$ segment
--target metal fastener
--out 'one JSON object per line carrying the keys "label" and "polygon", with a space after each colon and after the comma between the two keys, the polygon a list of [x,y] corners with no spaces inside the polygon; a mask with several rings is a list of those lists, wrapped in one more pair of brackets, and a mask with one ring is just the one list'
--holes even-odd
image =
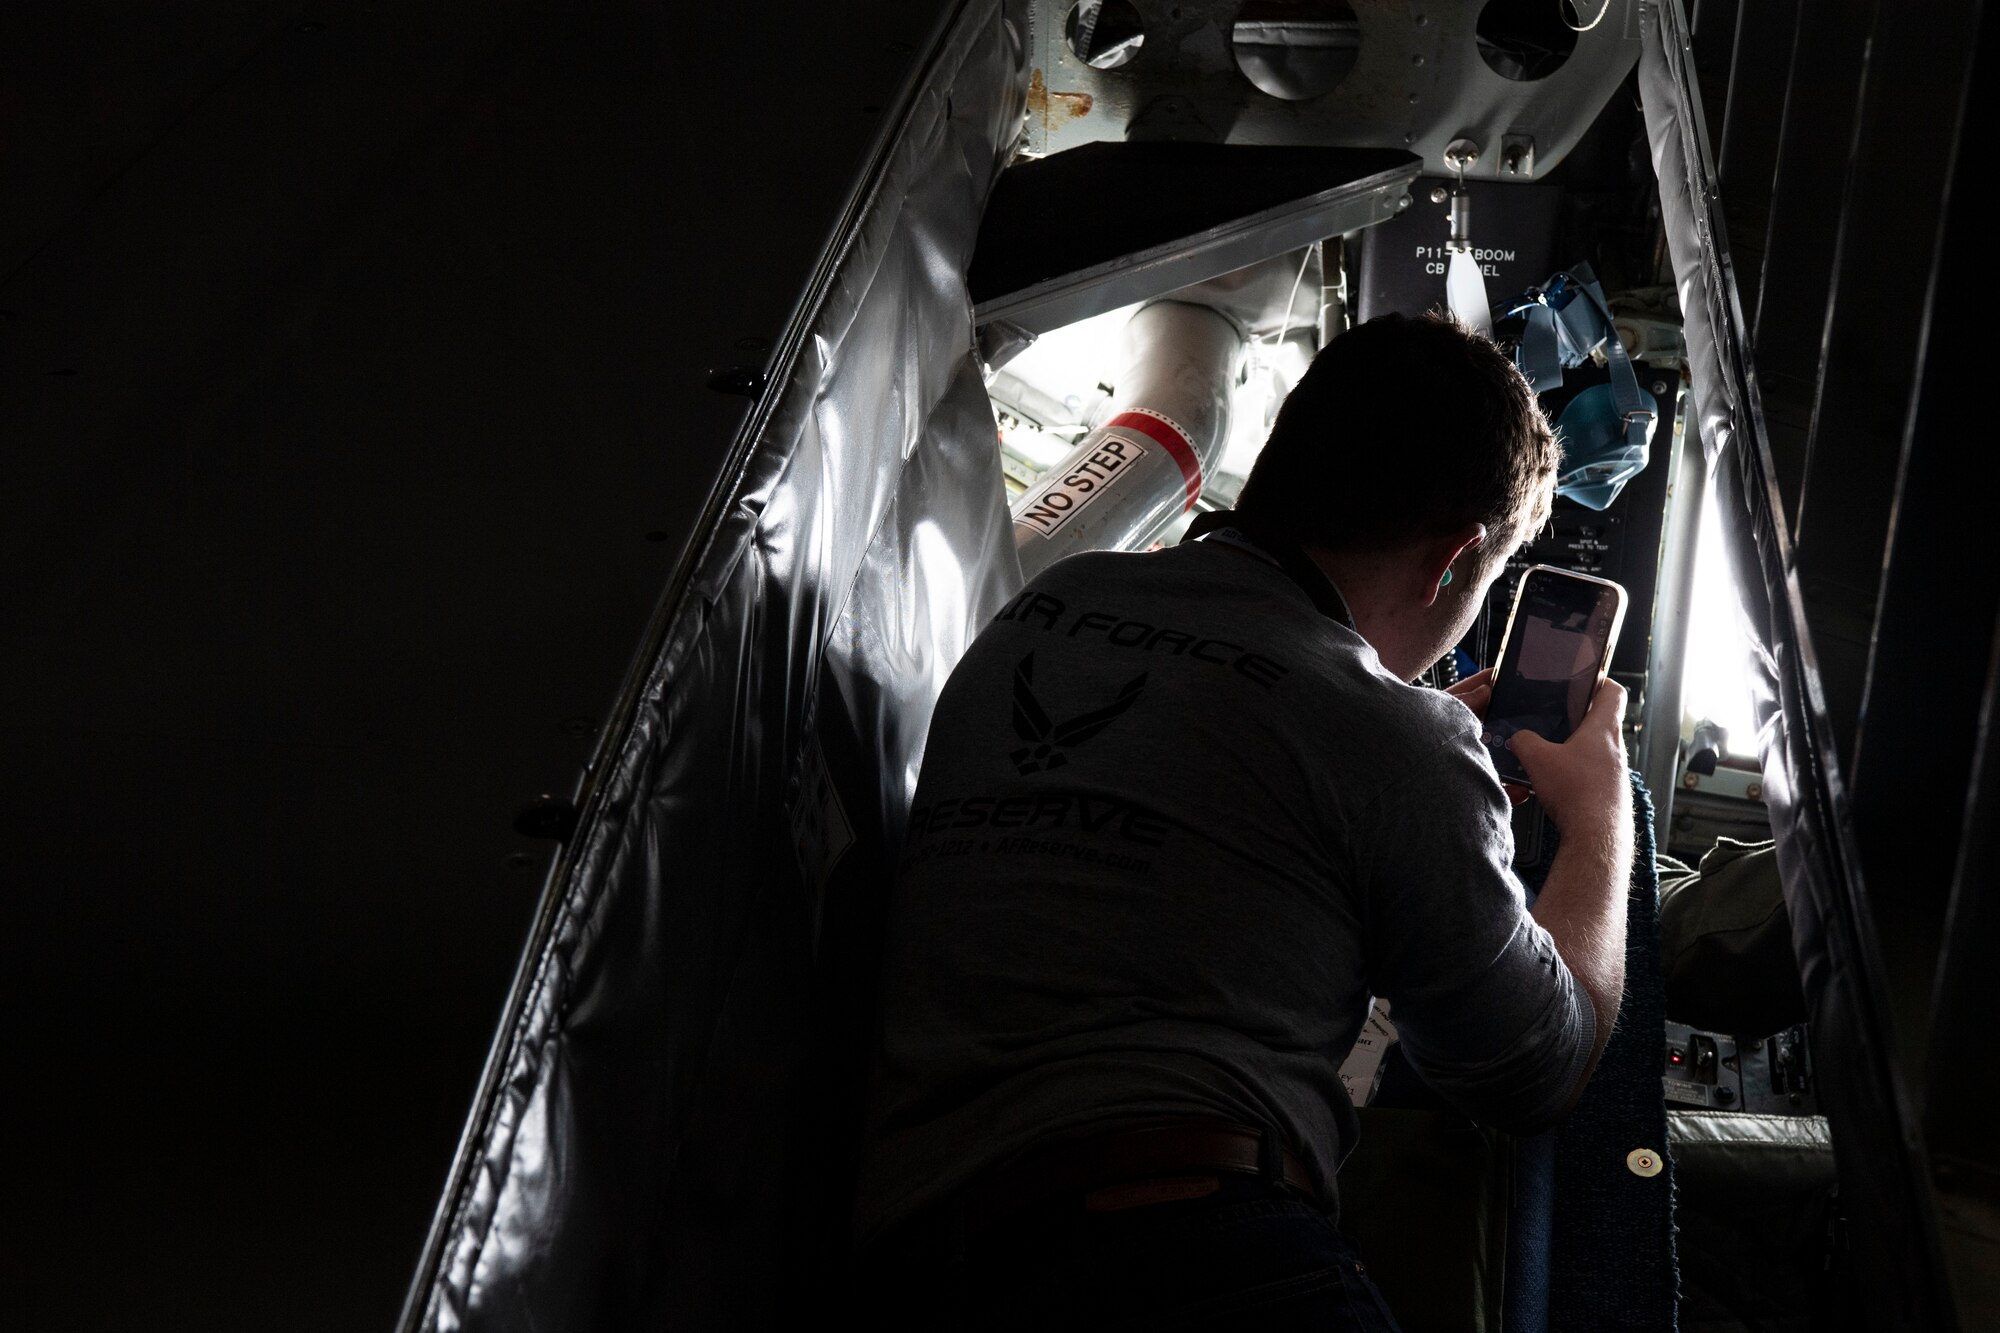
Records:
{"label": "metal fastener", "polygon": [[1434,204],[1444,204],[1450,195],[1446,187],[1440,185],[1433,188],[1430,193],[1430,201]]}
{"label": "metal fastener", "polygon": [[1626,1161],[1628,1168],[1636,1175],[1648,1178],[1656,1176],[1663,1170],[1663,1162],[1659,1154],[1650,1149],[1640,1148],[1634,1150],[1627,1155]]}

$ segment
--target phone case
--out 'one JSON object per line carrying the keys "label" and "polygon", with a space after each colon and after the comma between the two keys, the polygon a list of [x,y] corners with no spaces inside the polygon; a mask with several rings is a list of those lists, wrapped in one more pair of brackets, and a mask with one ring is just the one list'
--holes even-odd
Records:
{"label": "phone case", "polygon": [[[1606,673],[1620,635],[1629,600],[1626,589],[1615,581],[1544,564],[1535,564],[1524,570],[1516,586],[1515,593],[1495,659],[1496,672],[1507,657],[1507,651],[1516,629],[1516,622],[1530,580],[1540,573],[1612,589],[1616,595],[1615,611],[1597,671],[1600,678]],[[1489,746],[1497,768],[1504,780],[1518,783],[1532,790],[1532,784],[1513,756],[1501,746]]]}

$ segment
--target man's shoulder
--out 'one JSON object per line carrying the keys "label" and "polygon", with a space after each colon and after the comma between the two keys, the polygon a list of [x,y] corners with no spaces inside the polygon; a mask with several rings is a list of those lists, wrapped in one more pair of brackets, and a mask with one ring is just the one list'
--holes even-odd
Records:
{"label": "man's shoulder", "polygon": [[1194,580],[1206,582],[1220,579],[1255,584],[1259,582],[1253,561],[1239,566],[1238,560],[1203,543],[1184,543],[1151,551],[1098,550],[1075,553],[1053,562],[1026,584],[1025,590],[1087,587],[1108,584],[1120,586],[1164,586]]}
{"label": "man's shoulder", "polygon": [[1478,720],[1461,702],[1442,691],[1409,685],[1384,670],[1369,652],[1343,662],[1323,663],[1323,672],[1346,706],[1325,717],[1323,722],[1343,748],[1366,754],[1383,782],[1393,781],[1406,771],[1456,753],[1475,753],[1480,745]]}

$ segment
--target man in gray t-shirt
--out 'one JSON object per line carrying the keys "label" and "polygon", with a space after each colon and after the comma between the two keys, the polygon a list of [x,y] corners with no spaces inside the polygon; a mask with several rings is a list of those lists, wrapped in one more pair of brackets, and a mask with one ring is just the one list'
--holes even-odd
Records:
{"label": "man in gray t-shirt", "polygon": [[[856,1219],[861,1242],[946,1228],[1050,1233],[1047,1208],[1145,1221],[1246,1205],[1227,1135],[1253,1136],[1264,1189],[1328,1209],[1357,1122],[1337,1074],[1375,996],[1389,1000],[1408,1057],[1434,1088],[1477,1120],[1519,1130],[1550,1124],[1577,1096],[1613,1022],[1622,978],[1622,888],[1631,838],[1616,684],[1605,683],[1584,727],[1563,746],[1524,736],[1515,747],[1565,840],[1533,915],[1513,871],[1508,798],[1478,737],[1484,677],[1449,695],[1407,683],[1462,636],[1510,552],[1545,520],[1557,455],[1530,392],[1493,346],[1442,320],[1387,318],[1336,339],[1292,394],[1234,514],[1213,516],[1190,542],[1156,553],[1095,553],[1057,562],[1004,608],[955,669],[935,712],[890,913],[881,1031]],[[1405,478],[1383,435],[1386,402],[1428,443],[1426,471]],[[1103,1239],[1033,1261],[1118,1286]],[[1317,1251],[1296,1271],[1243,1282],[1313,1288],[1340,1264]]]}

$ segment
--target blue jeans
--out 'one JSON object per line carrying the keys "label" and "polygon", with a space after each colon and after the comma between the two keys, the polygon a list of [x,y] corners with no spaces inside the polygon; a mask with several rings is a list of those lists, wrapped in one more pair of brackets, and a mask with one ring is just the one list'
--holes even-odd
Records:
{"label": "blue jeans", "polygon": [[853,1314],[863,1328],[1000,1329],[1047,1333],[1065,1329],[1320,1330],[1336,1333],[1397,1333],[1397,1326],[1354,1248],[1314,1206],[1254,1177],[1224,1174],[1220,1190],[1201,1198],[1102,1212],[1087,1211],[1076,1198],[1035,1206],[983,1231],[946,1203],[897,1228],[865,1256]]}

